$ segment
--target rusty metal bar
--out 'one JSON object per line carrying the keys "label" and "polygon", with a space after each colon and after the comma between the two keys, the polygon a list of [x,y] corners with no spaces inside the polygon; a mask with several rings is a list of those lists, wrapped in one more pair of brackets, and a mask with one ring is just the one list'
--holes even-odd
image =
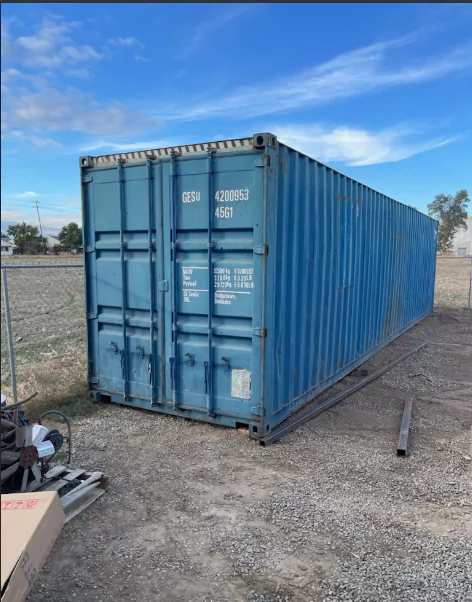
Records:
{"label": "rusty metal bar", "polygon": [[410,356],[424,348],[429,342],[425,342],[409,351],[383,368],[375,372],[355,385],[326,400],[312,410],[306,413],[297,419],[292,421],[271,433],[259,441],[261,445],[266,446],[276,442],[284,436],[310,420],[319,414],[365,386],[396,366],[406,359]]}
{"label": "rusty metal bar", "polygon": [[412,408],[412,399],[410,396],[405,402],[403,415],[399,438],[397,449],[397,456],[406,456],[406,452],[409,432],[409,428],[411,416]]}

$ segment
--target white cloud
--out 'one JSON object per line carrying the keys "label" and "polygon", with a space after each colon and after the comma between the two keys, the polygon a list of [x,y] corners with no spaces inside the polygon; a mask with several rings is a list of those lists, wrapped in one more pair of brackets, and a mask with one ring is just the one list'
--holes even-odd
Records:
{"label": "white cloud", "polygon": [[[43,231],[46,235],[53,231],[58,231],[65,225],[71,222],[75,222],[81,225],[82,220],[80,212],[72,212],[66,213],[56,212],[48,213],[41,210],[41,220]],[[13,224],[25,222],[30,224],[37,225],[38,221],[36,210],[33,208],[31,209],[6,209],[1,211],[1,216],[2,230],[7,228],[9,224]]]}
{"label": "white cloud", "polygon": [[36,198],[40,196],[40,195],[33,191],[25,191],[27,192],[20,193],[13,195],[8,196],[8,198],[25,199]]}
{"label": "white cloud", "polygon": [[7,137],[14,138],[24,140],[31,143],[36,146],[41,147],[59,148],[62,147],[62,144],[55,140],[49,137],[44,138],[39,136],[33,135],[28,135],[21,131],[16,130],[9,133]]}
{"label": "white cloud", "polygon": [[157,129],[161,123],[145,114],[135,112],[118,102],[99,103],[90,95],[77,90],[70,90],[65,92],[49,87],[45,87],[38,90],[19,93],[9,100],[4,99],[2,115],[2,127],[5,131],[13,129],[30,130],[71,131],[97,135],[104,134],[131,134],[148,129]]}
{"label": "white cloud", "polygon": [[135,55],[134,58],[137,62],[138,61],[146,63],[148,62],[148,59],[146,57],[139,55]]}
{"label": "white cloud", "polygon": [[88,69],[84,68],[79,68],[77,69],[71,69],[66,72],[66,75],[77,78],[78,79],[89,79],[90,75],[90,71]]}
{"label": "white cloud", "polygon": [[440,147],[452,142],[457,138],[451,137],[440,137],[419,142],[415,141],[415,135],[420,133],[420,128],[416,131],[409,127],[402,125],[377,131],[371,131],[349,127],[338,126],[331,128],[321,124],[309,125],[301,124],[269,128],[283,143],[293,147],[323,162],[342,162],[352,166],[362,166],[399,161],[420,153]]}
{"label": "white cloud", "polygon": [[162,140],[157,140],[137,142],[115,142],[98,140],[92,141],[82,146],[79,150],[79,152],[91,152],[100,151],[107,152],[111,154],[115,153],[139,151],[150,150],[181,145],[183,142],[176,139],[171,140],[161,139]]}
{"label": "white cloud", "polygon": [[318,65],[310,69],[263,84],[234,90],[216,101],[200,103],[190,101],[186,104],[174,107],[169,113],[168,107],[160,107],[158,113],[168,118],[181,120],[202,119],[217,117],[248,118],[321,105],[386,89],[395,86],[418,83],[437,79],[466,69],[472,66],[472,43],[460,46],[445,54],[415,62],[411,60],[399,59],[396,66],[387,65],[387,60],[394,51],[417,40],[415,34],[398,39],[374,44],[342,54],[327,62]]}
{"label": "white cloud", "polygon": [[108,41],[111,45],[116,46],[120,46],[131,47],[135,46],[144,49],[144,45],[138,40],[134,37],[119,37],[115,38],[110,38]]}
{"label": "white cloud", "polygon": [[75,44],[69,33],[81,24],[73,21],[45,19],[37,28],[33,35],[12,38],[8,30],[8,23],[2,23],[2,59],[7,62],[15,60],[25,66],[36,68],[58,69],[75,64],[100,60],[104,58],[104,54],[98,51],[89,45]]}

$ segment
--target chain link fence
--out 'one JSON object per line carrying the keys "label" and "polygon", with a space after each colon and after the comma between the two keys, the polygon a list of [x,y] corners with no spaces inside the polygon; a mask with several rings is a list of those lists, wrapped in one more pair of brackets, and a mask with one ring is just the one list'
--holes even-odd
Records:
{"label": "chain link fence", "polygon": [[[52,399],[63,398],[75,389],[86,390],[86,326],[84,300],[83,266],[78,263],[78,258],[53,258],[47,264],[44,257],[28,258],[28,266],[19,263],[25,258],[13,258],[2,265],[1,344],[1,390],[11,399],[25,397],[38,389],[42,396]],[[435,306],[460,309],[471,308],[472,270],[472,258],[438,257],[437,264]],[[15,376],[11,371],[10,351],[12,350],[16,375],[16,392],[14,384]],[[9,330],[11,335],[9,349]]]}
{"label": "chain link fence", "polygon": [[[48,395],[54,397],[62,390],[62,394],[76,384],[86,381],[86,323],[85,319],[83,267],[78,258],[59,259],[55,256],[47,264],[44,257],[38,258],[42,264],[28,257],[28,266],[21,263],[26,258],[15,258],[2,265],[1,344],[1,391],[11,399],[21,398],[38,389],[43,397]],[[14,360],[12,373],[11,353]]]}

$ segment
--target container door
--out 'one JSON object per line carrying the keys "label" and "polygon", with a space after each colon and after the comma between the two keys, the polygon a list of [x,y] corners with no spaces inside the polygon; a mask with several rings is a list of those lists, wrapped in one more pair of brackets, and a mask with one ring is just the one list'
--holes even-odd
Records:
{"label": "container door", "polygon": [[147,165],[129,165],[118,163],[112,169],[92,170],[83,174],[84,186],[84,223],[89,357],[89,376],[91,388],[112,396],[115,401],[136,401],[145,407],[159,403],[160,332],[157,325],[160,313],[159,289],[162,234],[156,227],[161,211],[160,191],[153,172],[159,168],[148,161]]}
{"label": "container door", "polygon": [[164,191],[164,214],[169,234],[168,253],[165,257],[171,291],[171,306],[167,315],[166,327],[173,334],[167,339],[166,354],[168,359],[166,396],[176,410],[183,409],[204,413],[207,420],[218,416],[221,422],[233,425],[238,422],[258,424],[261,411],[261,384],[260,380],[262,284],[265,258],[263,242],[263,155],[255,150],[239,154],[209,153],[188,158],[172,158],[163,180],[169,184]]}

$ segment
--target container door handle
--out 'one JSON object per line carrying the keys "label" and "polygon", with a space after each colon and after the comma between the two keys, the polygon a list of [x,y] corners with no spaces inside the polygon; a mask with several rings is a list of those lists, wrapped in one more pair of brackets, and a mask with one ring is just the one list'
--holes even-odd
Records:
{"label": "container door handle", "polygon": [[195,364],[195,358],[194,354],[190,353],[186,353],[184,356],[189,358],[189,364],[192,368]]}
{"label": "container door handle", "polygon": [[209,365],[208,361],[205,361],[204,364],[204,371],[205,369],[204,376],[205,390],[205,394],[207,394],[208,390],[208,369]]}
{"label": "container door handle", "polygon": [[171,390],[174,390],[174,372],[175,360],[172,356],[172,358],[169,358],[170,368],[171,387]]}
{"label": "container door handle", "polygon": [[230,362],[229,358],[225,357],[223,357],[221,358],[224,363],[224,369],[225,371],[229,371],[230,369]]}

